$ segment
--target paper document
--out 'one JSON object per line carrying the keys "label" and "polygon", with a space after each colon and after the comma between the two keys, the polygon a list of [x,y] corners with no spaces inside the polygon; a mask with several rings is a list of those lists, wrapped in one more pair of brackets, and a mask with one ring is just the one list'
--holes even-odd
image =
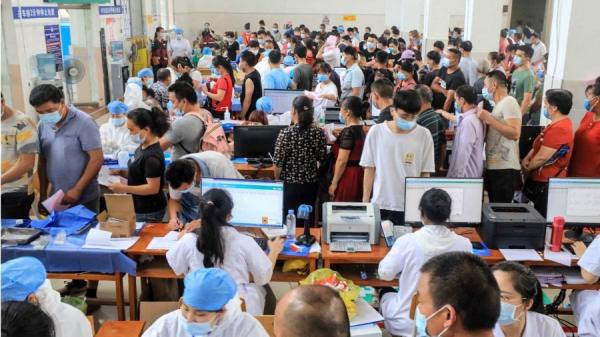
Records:
{"label": "paper document", "polygon": [[282,237],[287,235],[287,228],[284,224],[282,228],[261,228],[262,232],[270,239],[278,237]]}
{"label": "paper document", "polygon": [[178,235],[179,237],[179,232],[174,231],[170,231],[168,234],[163,237],[154,237],[148,245],[147,248],[149,250],[169,250],[174,247],[177,243]]}
{"label": "paper document", "polygon": [[91,228],[86,238],[85,243],[81,248],[88,249],[95,249],[118,250],[125,250],[129,248],[136,243],[139,237],[122,238],[111,238],[112,232]]}
{"label": "paper document", "polygon": [[561,269],[561,273],[563,274],[565,282],[569,284],[575,285],[586,284],[586,282],[583,278],[579,269],[575,268],[563,268],[565,269]]}
{"label": "paper document", "polygon": [[58,211],[62,211],[67,209],[71,206],[69,205],[63,205],[62,202],[64,197],[64,193],[62,190],[58,190],[56,193],[44,201],[43,200],[42,204],[46,209],[49,212]]}
{"label": "paper document", "polygon": [[574,257],[571,253],[562,251],[558,252],[554,252],[546,248],[544,251],[544,258],[551,261],[567,266],[571,266],[571,261]]}
{"label": "paper document", "polygon": [[543,261],[542,257],[533,249],[500,249],[500,251],[504,257],[508,261]]}
{"label": "paper document", "polygon": [[596,189],[578,188],[569,188],[567,196],[567,215],[572,216],[600,216],[600,207],[598,207],[598,200],[600,200],[600,190]]}
{"label": "paper document", "polygon": [[359,297],[355,301],[357,312],[356,316],[350,321],[350,326],[353,327],[385,321],[382,315],[377,311],[368,303],[364,299]]}
{"label": "paper document", "polygon": [[100,185],[104,186],[108,186],[112,184],[119,183],[127,183],[127,179],[117,175],[111,175],[110,172],[109,168],[105,166],[103,166],[100,171],[97,180]]}

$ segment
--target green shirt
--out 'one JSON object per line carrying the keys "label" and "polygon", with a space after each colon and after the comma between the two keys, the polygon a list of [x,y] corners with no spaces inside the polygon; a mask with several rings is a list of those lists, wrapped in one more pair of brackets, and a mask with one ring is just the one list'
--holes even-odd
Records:
{"label": "green shirt", "polygon": [[513,72],[512,77],[510,91],[510,95],[516,98],[517,102],[521,105],[523,101],[525,93],[533,93],[534,89],[535,81],[535,76],[532,70],[528,68],[524,70],[517,69]]}

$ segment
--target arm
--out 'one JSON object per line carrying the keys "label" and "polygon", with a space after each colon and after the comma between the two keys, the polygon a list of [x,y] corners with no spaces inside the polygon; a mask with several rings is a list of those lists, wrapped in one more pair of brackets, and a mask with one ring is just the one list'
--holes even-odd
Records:
{"label": "arm", "polygon": [[84,171],[82,175],[78,181],[72,189],[65,193],[63,201],[64,204],[75,203],[78,201],[86,187],[96,178],[102,166],[104,158],[103,159],[103,154],[101,149],[87,151],[89,158],[88,162]]}
{"label": "arm", "polygon": [[589,272],[583,268],[581,268],[581,274],[583,279],[589,284],[593,284],[597,283],[600,279],[600,276],[597,276]]}
{"label": "arm", "polygon": [[173,145],[172,143],[163,136],[159,139],[159,143],[161,147],[162,150],[165,151]]}
{"label": "arm", "polygon": [[35,163],[35,153],[24,153],[19,156],[17,162],[8,170],[1,175],[0,180],[0,184],[5,184],[16,180],[20,178],[25,174],[33,170]]}
{"label": "arm", "polygon": [[452,105],[454,100],[455,92],[454,90],[447,90],[447,94],[446,99],[444,103],[444,110],[446,111],[450,110],[451,105]]}
{"label": "arm", "polygon": [[249,79],[248,79],[244,82],[245,88],[245,95],[244,100],[242,103],[242,108],[241,112],[244,116],[248,111],[250,107],[252,99],[253,92],[254,90],[254,86],[253,82]]}
{"label": "arm", "polygon": [[447,90],[441,87],[440,83],[441,79],[440,77],[435,77],[432,83],[431,88],[434,92],[440,93],[444,95],[445,97],[447,94]]}
{"label": "arm", "polygon": [[44,156],[40,154],[38,161],[38,169],[37,171],[40,184],[40,200],[42,201],[46,199],[48,195],[48,178],[46,172],[46,162]]}
{"label": "arm", "polygon": [[355,96],[359,97],[360,99],[360,92],[361,88],[359,87],[353,87],[352,90],[352,95]]}
{"label": "arm", "polygon": [[546,161],[552,157],[557,150],[553,148],[542,145],[540,149],[535,156],[532,157],[524,168],[528,171],[532,171],[533,170],[541,167]]}
{"label": "arm", "polygon": [[132,186],[121,184],[113,184],[108,187],[114,192],[119,193],[135,194],[134,195],[144,196],[157,194],[161,190],[160,176],[155,178],[146,178],[147,183],[142,185]]}
{"label": "arm", "polygon": [[521,113],[524,114],[528,111],[530,105],[532,100],[532,93],[530,92],[528,92],[524,94],[524,96],[523,100],[521,104]]}
{"label": "arm", "polygon": [[[337,95],[331,94],[326,94],[324,93],[319,96],[320,98],[329,100],[336,101],[337,99]],[[354,93],[354,88],[353,90],[353,95]]]}
{"label": "arm", "polygon": [[366,167],[364,168],[363,189],[363,195],[362,202],[366,202],[366,203],[370,202],[370,198],[372,191],[374,182],[375,174],[375,167]]}
{"label": "arm", "polygon": [[351,151],[352,150],[340,149],[338,155],[335,165],[334,174],[331,185],[329,188],[329,194],[333,197],[337,188],[339,182],[345,170]]}
{"label": "arm", "polygon": [[181,210],[181,204],[180,200],[170,197],[168,203],[169,223],[168,225],[170,230],[175,230],[179,228],[180,228],[179,220],[177,215]]}
{"label": "arm", "polygon": [[324,43],[318,51],[315,57],[317,59],[323,60],[323,56],[325,45]]}
{"label": "arm", "polygon": [[478,111],[479,118],[486,124],[497,131],[503,136],[511,140],[519,140],[520,136],[521,128],[521,119],[514,118],[510,118],[505,120],[506,123],[502,123],[492,116],[489,111],[482,109]]}
{"label": "arm", "polygon": [[221,89],[218,89],[216,94],[214,93],[209,92],[208,90],[204,90],[205,88],[205,86],[203,86],[203,92],[210,98],[218,102],[222,101],[225,95],[225,90]]}

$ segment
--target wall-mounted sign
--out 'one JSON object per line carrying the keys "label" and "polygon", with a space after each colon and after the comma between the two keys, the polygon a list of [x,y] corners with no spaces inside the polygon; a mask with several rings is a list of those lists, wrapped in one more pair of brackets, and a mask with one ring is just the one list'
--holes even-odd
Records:
{"label": "wall-mounted sign", "polygon": [[60,33],[59,24],[53,25],[44,25],[44,30],[46,46],[46,53],[55,55],[55,59],[56,67],[57,71],[61,71],[63,63],[62,58],[61,48]]}
{"label": "wall-mounted sign", "polygon": [[50,18],[58,18],[58,7],[52,6],[23,6],[21,7],[17,6],[12,7],[13,11],[13,19],[27,19]]}
{"label": "wall-mounted sign", "polygon": [[99,11],[99,15],[116,15],[123,14],[123,7],[121,6],[100,6],[98,7]]}
{"label": "wall-mounted sign", "polygon": [[344,15],[343,17],[343,21],[356,21],[356,15]]}

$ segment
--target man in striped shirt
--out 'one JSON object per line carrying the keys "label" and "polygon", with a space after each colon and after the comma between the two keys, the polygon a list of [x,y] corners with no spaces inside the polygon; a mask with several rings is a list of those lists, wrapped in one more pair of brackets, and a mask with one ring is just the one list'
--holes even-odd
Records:
{"label": "man in striped shirt", "polygon": [[415,90],[421,98],[421,109],[416,123],[430,130],[433,139],[434,147],[434,156],[436,171],[437,173],[442,166],[442,154],[446,147],[446,141],[444,123],[443,118],[432,108],[433,94],[432,90],[428,86],[421,84],[415,86]]}

